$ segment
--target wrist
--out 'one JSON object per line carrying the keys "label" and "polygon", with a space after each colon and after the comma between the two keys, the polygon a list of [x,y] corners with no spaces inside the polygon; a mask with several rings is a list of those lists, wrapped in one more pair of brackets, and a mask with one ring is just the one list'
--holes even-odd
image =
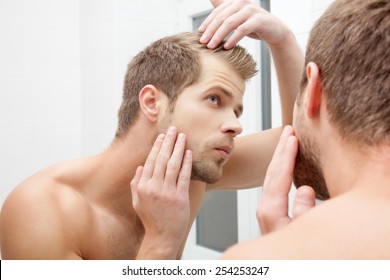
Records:
{"label": "wrist", "polygon": [[277,51],[279,51],[285,49],[290,48],[290,47],[298,44],[295,37],[294,33],[289,28],[285,27],[284,34],[282,37],[282,39],[276,42],[271,43],[270,41],[269,46],[269,47],[272,52]]}
{"label": "wrist", "polygon": [[171,240],[168,238],[161,236],[153,237],[155,236],[145,235],[142,242],[137,255],[137,259],[148,259],[161,260],[176,259],[181,242],[177,240]]}

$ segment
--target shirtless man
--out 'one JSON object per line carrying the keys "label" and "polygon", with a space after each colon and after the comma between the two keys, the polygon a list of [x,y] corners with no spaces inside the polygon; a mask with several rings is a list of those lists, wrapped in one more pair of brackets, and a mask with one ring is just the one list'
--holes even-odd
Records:
{"label": "shirtless man", "polygon": [[[390,211],[390,59],[390,1],[368,0],[336,0],[312,28],[308,44],[304,74],[301,85],[302,90],[297,99],[294,114],[294,128],[286,127],[281,137],[263,186],[263,196],[258,209],[258,219],[263,233],[269,233],[256,240],[233,246],[222,257],[229,259],[390,259],[390,221],[387,216]],[[305,189],[296,200],[313,201],[314,195],[311,185],[318,197],[328,200],[306,212],[297,209],[297,217],[292,220],[287,216],[287,196],[293,177],[296,185]]]}
{"label": "shirtless man", "polygon": [[270,47],[280,81],[284,124],[291,123],[294,100],[299,86],[299,71],[303,66],[303,57],[291,31],[278,20],[249,1],[213,1],[217,7],[201,28],[204,35],[201,39],[193,34],[180,34],[158,40],[134,58],[129,65],[125,80],[123,100],[119,113],[119,123],[114,142],[103,153],[88,158],[60,163],[43,170],[24,181],[11,193],[4,204],[1,214],[1,249],[3,259],[172,259],[181,257],[187,235],[199,209],[205,190],[212,188],[238,188],[256,186],[261,184],[281,130],[277,129],[258,133],[238,139],[233,153],[234,138],[242,131],[238,118],[242,112],[242,101],[245,88],[245,81],[255,74],[255,63],[244,49],[237,47],[225,52],[222,46],[212,51],[230,31],[235,28],[236,32],[224,46],[230,48],[246,35],[266,41]]}

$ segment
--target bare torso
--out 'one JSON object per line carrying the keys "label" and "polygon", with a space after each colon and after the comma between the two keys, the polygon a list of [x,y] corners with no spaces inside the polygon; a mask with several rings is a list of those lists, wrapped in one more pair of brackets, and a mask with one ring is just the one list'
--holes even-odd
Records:
{"label": "bare torso", "polygon": [[282,229],[266,235],[258,239],[234,246],[223,256],[228,259],[390,259],[390,222],[388,218],[390,211],[390,193],[385,187],[383,192],[373,192],[368,189],[357,189],[332,199],[317,206]]}
{"label": "bare torso", "polygon": [[[43,170],[29,178],[14,190],[6,202],[2,214],[2,232],[1,237],[2,257],[6,259],[119,259],[135,259],[144,235],[144,229],[142,223],[132,208],[130,185],[128,185],[129,191],[124,191],[122,196],[130,196],[116,199],[112,193],[99,193],[106,188],[91,180],[96,164],[92,158],[74,161],[61,163]],[[193,182],[193,186],[190,190],[191,211],[190,226],[194,220],[198,211],[205,189],[204,183]],[[184,246],[183,242],[178,258],[180,257]],[[105,195],[109,199],[102,199]]]}

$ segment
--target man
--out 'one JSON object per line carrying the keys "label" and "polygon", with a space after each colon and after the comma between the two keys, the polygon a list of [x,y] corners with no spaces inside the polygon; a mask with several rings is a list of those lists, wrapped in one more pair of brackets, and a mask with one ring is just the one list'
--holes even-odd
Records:
{"label": "man", "polygon": [[[293,103],[299,84],[297,74],[304,62],[291,31],[275,18],[249,1],[215,1],[217,8],[210,16],[202,30],[203,38],[187,33],[167,37],[155,42],[134,58],[129,65],[125,80],[123,100],[119,113],[119,124],[113,144],[101,154],[84,159],[57,164],[34,175],[19,185],[6,200],[1,215],[1,241],[2,257],[6,259],[165,259],[180,258],[186,237],[199,209],[204,192],[211,188],[235,188],[256,186],[261,183],[281,129],[246,136],[239,140],[233,153],[234,139],[242,130],[238,119],[243,109],[242,99],[245,88],[245,81],[255,74],[255,64],[243,48],[232,46],[243,36],[248,35],[268,42],[273,55],[280,81],[284,122],[291,123]],[[227,51],[221,46],[217,47],[226,33],[236,29],[236,35],[226,42]],[[269,24],[257,24],[265,19]]]}
{"label": "man", "polygon": [[[336,0],[312,28],[307,48],[305,72],[301,84],[301,93],[297,98],[294,116],[294,128],[286,127],[269,168],[264,186],[263,199],[259,204],[258,217],[262,231],[268,234],[256,240],[234,246],[224,253],[224,258],[267,259],[390,259],[390,222],[388,218],[390,211],[390,62],[390,2],[374,0]],[[304,188],[297,200],[311,201],[313,207],[314,193],[308,186],[314,187],[317,197],[328,200],[306,212],[296,208],[296,217],[292,221],[287,215],[287,195],[293,176],[296,185]]]}

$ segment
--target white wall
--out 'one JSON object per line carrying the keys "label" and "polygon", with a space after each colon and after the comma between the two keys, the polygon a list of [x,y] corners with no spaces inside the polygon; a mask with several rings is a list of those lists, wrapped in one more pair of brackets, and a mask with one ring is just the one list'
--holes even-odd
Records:
{"label": "white wall", "polygon": [[121,102],[123,81],[127,65],[131,58],[150,43],[161,37],[172,34],[177,32],[177,0],[138,0],[134,1],[124,0],[81,0],[80,5],[81,62],[82,114],[81,118],[82,126],[82,156],[100,152],[109,145],[115,133],[117,121],[117,111]]}
{"label": "white wall", "polygon": [[127,64],[134,55],[151,42],[163,36],[178,32],[177,0],[0,0],[0,191],[0,206],[12,189],[25,178],[48,165],[59,161],[97,153],[109,145],[114,135],[117,121],[116,115],[121,99],[123,79]]}
{"label": "white wall", "polygon": [[[271,12],[288,25],[293,31],[302,50],[305,50],[310,31],[314,23],[333,0],[300,0],[298,6],[296,1],[276,0],[271,0]],[[272,89],[273,93],[272,98],[272,126],[277,127],[282,124],[281,117],[280,100],[278,95],[278,91],[276,73],[273,68],[272,79]]]}
{"label": "white wall", "polygon": [[1,204],[12,188],[23,179],[34,172],[56,161],[79,156],[81,136],[80,125],[80,97],[79,16],[78,0],[0,0],[0,163],[0,200]]}

